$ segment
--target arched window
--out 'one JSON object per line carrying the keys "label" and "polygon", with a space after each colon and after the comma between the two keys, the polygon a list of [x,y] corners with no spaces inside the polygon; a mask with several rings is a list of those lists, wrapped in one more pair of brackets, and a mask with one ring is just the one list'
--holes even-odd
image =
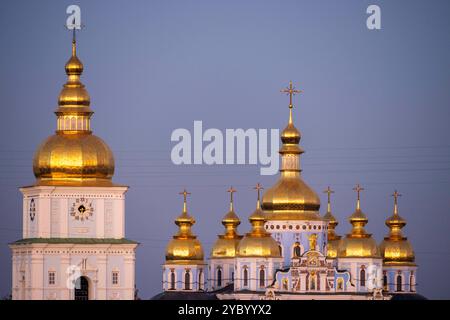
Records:
{"label": "arched window", "polygon": [[364,265],[360,271],[360,283],[361,287],[365,287],[366,285],[366,273],[364,267]]}
{"label": "arched window", "polygon": [[388,290],[388,278],[386,273],[384,273],[383,278],[383,284],[384,290]]}
{"label": "arched window", "polygon": [[294,249],[293,256],[296,257],[300,257],[301,255],[301,249],[299,244],[297,242],[294,247]]}
{"label": "arched window", "polygon": [[265,286],[265,272],[264,268],[261,268],[259,274],[259,284],[260,288],[264,288]]}
{"label": "arched window", "polygon": [[170,288],[171,290],[175,290],[175,272],[172,270],[170,274]]}
{"label": "arched window", "polygon": [[232,281],[234,282],[234,272],[233,270],[231,277],[232,277]]}
{"label": "arched window", "polygon": [[204,289],[202,288],[203,282],[203,269],[201,269],[199,270],[198,283],[198,289],[200,290]]}
{"label": "arched window", "polygon": [[244,286],[248,286],[248,271],[246,267],[244,267],[243,274],[244,281],[243,281],[244,283],[243,284]]}
{"label": "arched window", "polygon": [[222,271],[220,267],[218,267],[217,272],[217,286],[220,287],[222,286]]}
{"label": "arched window", "polygon": [[186,270],[184,279],[185,285],[185,290],[190,290],[190,274],[188,270],[187,272]]}
{"label": "arched window", "polygon": [[401,274],[398,274],[397,277],[396,285],[397,285],[396,291],[401,292],[402,290],[402,278]]}

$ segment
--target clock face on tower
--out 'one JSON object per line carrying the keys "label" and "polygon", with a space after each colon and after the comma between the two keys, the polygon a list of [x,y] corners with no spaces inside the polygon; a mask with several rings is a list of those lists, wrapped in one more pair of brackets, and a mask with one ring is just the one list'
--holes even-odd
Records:
{"label": "clock face on tower", "polygon": [[92,199],[90,202],[88,199],[84,198],[77,198],[70,208],[70,215],[75,219],[73,220],[82,221],[89,220],[89,218],[93,216],[94,210],[92,203]]}
{"label": "clock face on tower", "polygon": [[36,207],[34,199],[31,199],[29,207],[29,214],[31,221],[34,221],[36,213]]}

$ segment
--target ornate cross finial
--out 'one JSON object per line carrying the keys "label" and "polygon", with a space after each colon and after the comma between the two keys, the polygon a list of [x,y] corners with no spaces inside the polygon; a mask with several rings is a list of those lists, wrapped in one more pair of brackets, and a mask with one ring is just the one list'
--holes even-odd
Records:
{"label": "ornate cross finial", "polygon": [[257,189],[257,207],[259,210],[260,206],[260,191],[264,189],[260,183],[258,182],[254,188],[256,191]]}
{"label": "ornate cross finial", "polygon": [[325,193],[327,193],[328,201],[327,200],[328,205],[327,208],[327,212],[331,212],[331,194],[336,192],[329,187],[331,186],[328,186],[326,190],[322,191]]}
{"label": "ornate cross finial", "polygon": [[361,187],[360,184],[358,184],[352,189],[357,192],[357,210],[361,209],[360,208],[360,192],[364,190],[365,189]]}
{"label": "ornate cross finial", "polygon": [[398,197],[402,196],[396,189],[392,195],[394,198],[394,213],[395,215],[398,214]]}
{"label": "ornate cross finial", "polygon": [[188,195],[192,194],[186,191],[188,190],[184,189],[183,191],[178,194],[183,195],[183,212],[187,212],[187,206],[186,208],[187,199],[187,195]]}
{"label": "ornate cross finial", "polygon": [[293,98],[292,100],[293,95],[303,92],[300,90],[296,90],[293,86],[292,81],[289,82],[289,87],[286,88],[281,90],[282,93],[285,93],[289,95],[290,99],[289,108],[292,109],[293,107]]}
{"label": "ornate cross finial", "polygon": [[233,211],[233,193],[237,192],[236,191],[236,188],[235,190],[232,186],[226,191],[230,193],[230,211]]}

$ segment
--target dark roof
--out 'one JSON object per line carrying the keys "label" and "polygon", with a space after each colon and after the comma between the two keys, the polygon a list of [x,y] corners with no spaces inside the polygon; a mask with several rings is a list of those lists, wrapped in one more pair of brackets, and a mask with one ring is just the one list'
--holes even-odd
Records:
{"label": "dark roof", "polygon": [[107,238],[101,239],[103,238],[28,238],[24,239],[21,239],[9,244],[15,245],[38,244],[47,244],[45,243],[52,244],[139,244],[138,242],[124,238],[120,239]]}
{"label": "dark roof", "polygon": [[158,294],[151,298],[151,300],[217,300],[216,296],[214,293],[210,292],[198,292],[178,291],[165,291],[163,292]]}
{"label": "dark roof", "polygon": [[413,293],[415,294],[409,294],[403,293],[405,294],[393,294],[391,301],[392,300],[428,300],[427,298],[419,294]]}

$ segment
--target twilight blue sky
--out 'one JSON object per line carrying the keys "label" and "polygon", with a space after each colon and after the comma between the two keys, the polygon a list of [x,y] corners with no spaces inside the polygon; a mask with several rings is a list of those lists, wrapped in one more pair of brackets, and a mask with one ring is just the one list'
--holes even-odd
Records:
{"label": "twilight blue sky", "polygon": [[[85,28],[78,37],[78,54],[85,66],[83,81],[91,95],[94,132],[108,142],[116,157],[115,182],[130,185],[127,201],[126,236],[141,242],[137,255],[137,283],[141,297],[148,298],[160,291],[165,245],[176,229],[172,221],[181,211],[180,189],[186,187],[193,193],[189,201],[189,211],[197,220],[194,230],[204,244],[206,256],[221,227],[220,220],[228,208],[227,188],[232,185],[237,188],[236,209],[243,221],[239,231],[248,231],[247,218],[254,208],[255,196],[252,187],[258,181],[267,187],[276,182],[276,176],[260,177],[258,166],[175,166],[170,162],[171,132],[178,127],[193,130],[193,120],[202,120],[204,128],[283,128],[288,121],[288,99],[278,92],[291,80],[305,92],[295,99],[295,121],[303,136],[301,143],[306,152],[302,158],[304,179],[319,193],[329,184],[336,190],[333,200],[333,212],[340,221],[338,234],[348,233],[349,225],[346,219],[354,210],[355,196],[351,187],[360,182],[366,189],[362,196],[362,207],[370,219],[367,228],[379,242],[388,231],[383,222],[392,212],[392,193],[396,188],[401,192],[400,213],[409,222],[404,231],[414,245],[419,266],[418,291],[430,298],[450,298],[450,280],[446,274],[450,264],[450,142],[450,89],[450,1],[94,1],[9,1],[2,2],[0,10],[0,105],[2,112],[0,131],[0,192],[2,204],[0,231],[0,296],[9,294],[11,284],[11,260],[7,244],[21,237],[21,196],[17,187],[33,183],[32,156],[39,143],[54,131],[56,124],[54,113],[60,88],[65,81],[64,65],[70,54],[70,34],[64,27],[66,19],[65,9],[70,4],[80,4]],[[377,3],[382,9],[382,31],[369,31],[366,27],[366,7]],[[323,204],[326,195],[320,193]]]}

